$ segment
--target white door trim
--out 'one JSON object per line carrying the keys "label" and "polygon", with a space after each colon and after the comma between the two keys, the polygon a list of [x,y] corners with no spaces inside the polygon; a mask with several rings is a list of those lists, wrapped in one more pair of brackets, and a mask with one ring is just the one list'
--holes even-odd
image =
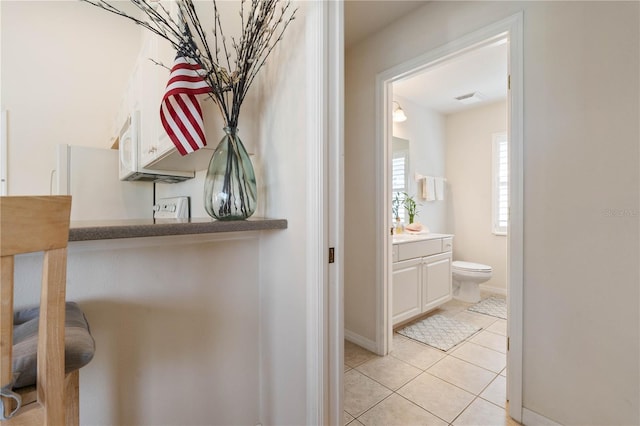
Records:
{"label": "white door trim", "polygon": [[[306,423],[310,425],[342,425],[343,411],[343,399],[342,386],[344,365],[343,356],[344,327],[343,314],[343,220],[344,216],[343,151],[344,68],[343,59],[343,1],[309,2],[306,17],[307,62],[309,95],[307,101],[307,236],[307,392]],[[328,264],[329,247],[335,248],[334,263]]]}
{"label": "white door trim", "polygon": [[391,296],[387,284],[391,282],[391,243],[388,229],[391,222],[390,210],[384,206],[391,206],[390,163],[390,146],[387,142],[392,138],[390,93],[392,83],[417,71],[427,69],[508,34],[509,42],[508,59],[511,85],[508,107],[510,118],[509,138],[510,150],[510,220],[508,236],[508,297],[510,346],[507,357],[509,369],[508,379],[509,415],[519,422],[522,418],[522,345],[523,323],[523,134],[523,13],[519,13],[495,23],[391,68],[378,74],[376,79],[376,170],[380,171],[376,176],[376,217],[377,229],[386,231],[377,234],[376,281],[376,344],[378,355],[387,355],[392,341],[391,312]]}

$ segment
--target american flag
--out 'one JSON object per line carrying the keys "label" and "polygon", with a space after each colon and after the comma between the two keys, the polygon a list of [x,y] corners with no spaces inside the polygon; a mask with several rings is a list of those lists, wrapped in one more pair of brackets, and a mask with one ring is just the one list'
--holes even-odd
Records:
{"label": "american flag", "polygon": [[194,61],[179,54],[178,52],[173,65],[161,104],[160,115],[163,127],[181,155],[185,155],[201,148],[206,145],[201,107],[195,95],[208,93],[210,88],[198,72],[202,68]]}

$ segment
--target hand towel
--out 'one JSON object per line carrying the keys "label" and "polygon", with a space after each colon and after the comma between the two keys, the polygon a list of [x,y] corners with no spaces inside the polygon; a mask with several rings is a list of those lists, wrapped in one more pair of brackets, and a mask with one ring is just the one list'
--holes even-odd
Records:
{"label": "hand towel", "polygon": [[433,201],[436,199],[435,196],[435,181],[434,177],[428,176],[423,179],[423,198],[427,201]]}
{"label": "hand towel", "polygon": [[444,178],[440,177],[434,179],[435,181],[435,199],[438,200],[444,200],[445,180]]}

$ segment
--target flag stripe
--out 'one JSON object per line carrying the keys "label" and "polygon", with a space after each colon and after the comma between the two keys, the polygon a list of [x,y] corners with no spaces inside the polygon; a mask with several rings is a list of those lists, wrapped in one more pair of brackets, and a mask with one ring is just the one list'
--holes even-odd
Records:
{"label": "flag stripe", "polygon": [[162,124],[167,134],[182,156],[206,146],[202,110],[195,95],[209,93],[210,88],[201,76],[202,71],[199,65],[188,59],[178,54],[175,59],[161,104],[160,115]]}

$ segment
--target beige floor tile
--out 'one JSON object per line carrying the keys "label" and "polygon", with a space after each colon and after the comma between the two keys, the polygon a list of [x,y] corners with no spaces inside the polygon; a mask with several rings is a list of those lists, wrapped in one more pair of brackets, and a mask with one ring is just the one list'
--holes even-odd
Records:
{"label": "beige floor tile", "polygon": [[451,356],[458,358],[496,373],[500,373],[506,366],[506,354],[478,345],[472,342],[466,342],[451,353]]}
{"label": "beige floor tile", "polygon": [[506,368],[504,369],[500,372],[500,374],[501,376],[506,377],[507,373],[507,368]]}
{"label": "beige floor tile", "polygon": [[506,408],[506,378],[502,376],[499,376],[479,395],[484,399],[497,405],[503,408]]}
{"label": "beige floor tile", "polygon": [[433,314],[439,314],[451,317],[467,309],[473,304],[464,302],[454,299],[453,299],[438,307],[437,311],[433,311]]}
{"label": "beige floor tile", "polygon": [[351,426],[364,426],[361,422],[356,419],[355,418],[354,420],[347,425]]}
{"label": "beige floor tile", "polygon": [[392,356],[385,356],[372,359],[355,368],[357,370],[392,390],[396,390],[423,372],[421,370]]}
{"label": "beige floor tile", "polygon": [[506,353],[506,337],[504,336],[487,331],[483,331],[470,339],[471,342],[475,343],[488,348],[504,353]]}
{"label": "beige floor tile", "polygon": [[346,364],[344,364],[344,372],[346,372],[350,370],[352,368]]}
{"label": "beige floor tile", "polygon": [[344,374],[344,411],[357,418],[361,414],[391,394],[393,392],[356,370],[351,370]]}
{"label": "beige floor tile", "polygon": [[448,356],[427,370],[427,372],[463,389],[477,396],[497,375],[497,374],[451,356]]}
{"label": "beige floor tile", "polygon": [[507,415],[505,410],[478,397],[453,423],[454,426],[477,426],[481,425],[494,426],[504,426],[511,425],[510,420]]}
{"label": "beige floor tile", "polygon": [[393,394],[388,398],[384,400],[359,417],[359,421],[366,426],[402,426],[415,425],[438,426],[446,426],[447,423],[418,406],[397,394]]}
{"label": "beige floor tile", "polygon": [[454,318],[467,323],[486,329],[498,320],[498,318],[469,311],[465,310],[456,314]]}
{"label": "beige floor tile", "polygon": [[417,404],[431,413],[448,422],[452,421],[475,399],[473,395],[428,373],[424,373],[398,390],[398,394]]}
{"label": "beige floor tile", "polygon": [[414,366],[422,370],[424,370],[428,368],[446,355],[445,353],[409,339],[394,339],[393,346],[390,355]]}
{"label": "beige floor tile", "polygon": [[487,328],[487,332],[488,331],[505,336],[507,335],[507,321],[503,319],[498,319],[498,320],[494,322],[491,326]]}
{"label": "beige floor tile", "polygon": [[345,411],[343,413],[343,425],[347,425],[348,424],[353,420],[354,420],[354,417],[350,415],[350,414]]}
{"label": "beige floor tile", "polygon": [[353,368],[373,358],[377,357],[377,355],[349,341],[345,341],[344,346],[344,361],[346,365]]}

